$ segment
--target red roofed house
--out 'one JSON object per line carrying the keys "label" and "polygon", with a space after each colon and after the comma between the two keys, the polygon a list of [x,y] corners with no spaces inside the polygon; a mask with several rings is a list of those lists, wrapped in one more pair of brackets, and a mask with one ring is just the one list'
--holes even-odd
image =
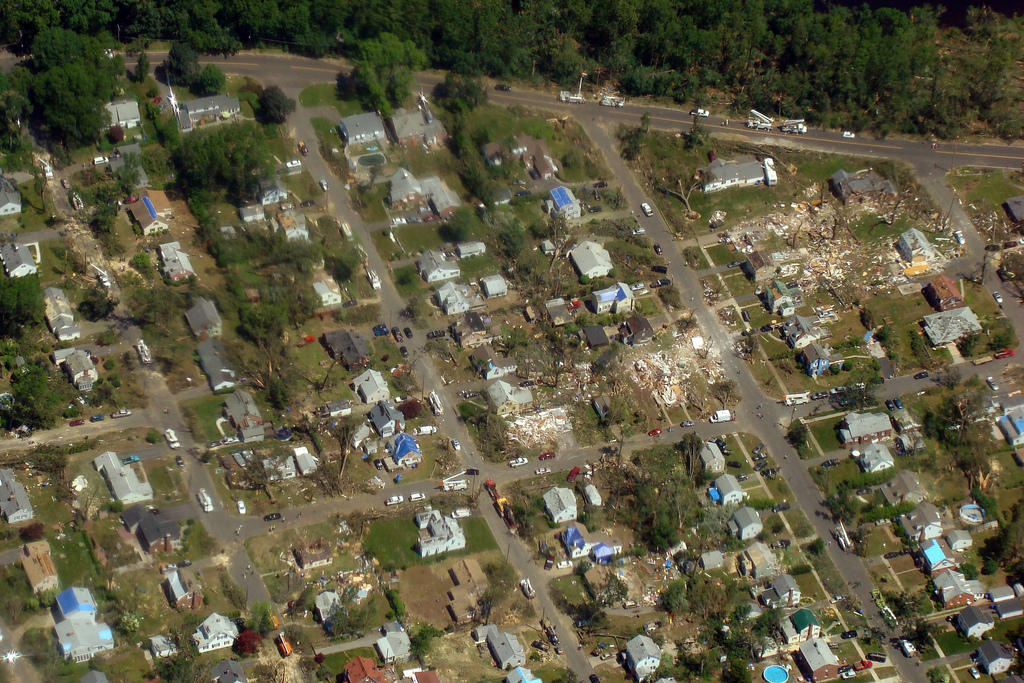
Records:
{"label": "red roofed house", "polygon": [[957,308],[963,307],[965,304],[958,286],[954,280],[945,274],[939,274],[928,283],[924,291],[925,296],[931,305],[938,311],[945,311]]}
{"label": "red roofed house", "polygon": [[344,668],[342,676],[342,680],[346,683],[385,683],[386,679],[385,673],[378,669],[376,663],[372,660],[366,657],[359,656],[349,661]]}

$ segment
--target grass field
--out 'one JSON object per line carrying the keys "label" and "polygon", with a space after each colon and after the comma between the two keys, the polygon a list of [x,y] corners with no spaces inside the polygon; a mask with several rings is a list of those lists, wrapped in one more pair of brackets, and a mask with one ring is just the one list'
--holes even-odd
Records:
{"label": "grass field", "polygon": [[50,537],[51,553],[62,586],[81,585],[90,585],[98,575],[98,569],[93,560],[93,556],[89,549],[89,542],[83,532],[77,531],[63,534],[59,537]]}
{"label": "grass field", "polygon": [[216,420],[222,416],[223,396],[213,395],[191,400],[182,405],[183,410],[194,418],[195,423],[193,427],[198,430],[197,435],[207,441],[220,440],[222,436],[216,425]]}
{"label": "grass field", "polygon": [[824,453],[828,453],[841,447],[838,437],[838,433],[836,427],[843,418],[839,417],[818,421],[810,424],[810,430],[816,440]]}
{"label": "grass field", "polygon": [[373,521],[364,540],[364,549],[375,557],[385,569],[404,568],[415,565],[497,549],[497,545],[483,518],[475,516],[460,521],[466,538],[466,549],[429,558],[420,557],[415,550],[417,539],[417,530],[410,515],[392,519]]}
{"label": "grass field", "polygon": [[339,97],[336,85],[327,83],[312,84],[299,93],[299,104],[304,107],[333,106],[341,117],[347,116],[361,112],[362,108],[358,102],[351,100],[344,100]]}

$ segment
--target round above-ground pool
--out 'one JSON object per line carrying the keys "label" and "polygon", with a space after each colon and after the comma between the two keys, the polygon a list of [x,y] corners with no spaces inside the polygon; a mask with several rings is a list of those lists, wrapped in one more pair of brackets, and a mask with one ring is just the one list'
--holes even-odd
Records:
{"label": "round above-ground pool", "polygon": [[979,505],[971,503],[963,505],[959,510],[959,515],[962,521],[968,524],[976,525],[984,521],[985,515],[984,509]]}
{"label": "round above-ground pool", "polygon": [[767,683],[786,683],[789,678],[789,672],[784,667],[777,665],[770,665],[763,670],[762,676]]}
{"label": "round above-ground pool", "polygon": [[369,167],[376,166],[384,164],[386,161],[386,157],[380,153],[374,153],[365,155],[359,158],[358,162],[360,166]]}

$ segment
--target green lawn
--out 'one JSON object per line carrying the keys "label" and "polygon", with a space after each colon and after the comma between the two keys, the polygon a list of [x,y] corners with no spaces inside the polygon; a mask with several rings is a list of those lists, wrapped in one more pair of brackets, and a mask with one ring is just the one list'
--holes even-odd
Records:
{"label": "green lawn", "polygon": [[974,204],[979,212],[988,211],[995,211],[1002,215],[1002,203],[1009,197],[1020,194],[1024,188],[1008,180],[1003,170],[981,170],[970,168],[962,168],[950,174],[950,180],[961,196],[968,210],[970,204]]}
{"label": "green lawn", "polygon": [[824,453],[828,453],[835,450],[839,449],[841,445],[838,438],[837,425],[842,421],[843,417],[839,417],[822,420],[814,422],[809,425],[810,430]]}
{"label": "green lawn", "polygon": [[89,541],[81,531],[64,532],[63,538],[50,537],[51,553],[62,586],[81,585],[90,585],[98,575],[98,568],[94,562],[93,556],[89,548]]}
{"label": "green lawn", "polygon": [[357,657],[365,657],[377,662],[375,649],[368,647],[362,647],[330,654],[326,656],[320,667],[320,671],[326,678],[326,680],[333,680],[340,676],[346,664],[353,659]]}
{"label": "green lawn", "polygon": [[183,487],[180,486],[181,482],[180,470],[174,465],[160,460],[147,462],[143,464],[147,479],[154,490],[154,503],[165,503],[183,501],[186,497]]}
{"label": "green lawn", "polygon": [[341,99],[338,95],[336,84],[318,83],[309,86],[299,93],[299,104],[304,107],[333,106],[341,117],[352,115],[361,112],[362,108],[358,101]]}
{"label": "green lawn", "polygon": [[379,520],[372,522],[364,541],[364,549],[376,558],[385,569],[404,568],[415,565],[497,549],[497,545],[483,518],[478,516],[471,517],[460,521],[466,537],[466,549],[457,552],[444,554],[430,558],[422,558],[415,551],[417,532],[410,509],[409,514],[393,519]]}
{"label": "green lawn", "polygon": [[194,421],[193,428],[197,430],[197,435],[207,441],[220,440],[222,436],[216,425],[216,420],[222,416],[223,396],[213,395],[192,400],[184,403],[182,407],[187,419],[190,415]]}
{"label": "green lawn", "polygon": [[935,641],[941,649],[945,656],[964,653],[972,651],[977,647],[978,641],[971,642],[966,639],[957,631],[943,631],[933,636]]}

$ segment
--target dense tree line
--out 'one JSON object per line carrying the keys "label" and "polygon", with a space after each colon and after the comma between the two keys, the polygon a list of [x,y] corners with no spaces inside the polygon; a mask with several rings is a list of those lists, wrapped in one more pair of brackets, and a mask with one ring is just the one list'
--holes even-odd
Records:
{"label": "dense tree line", "polygon": [[[1019,135],[1022,117],[1014,103],[1020,86],[1011,75],[1022,52],[1021,26],[987,10],[969,10],[961,28],[940,28],[936,10],[827,6],[808,0],[624,0],[512,3],[501,0],[374,0],[368,3],[348,0],[236,2],[181,0],[159,3],[98,0],[88,3],[0,0],[5,21],[0,27],[0,40],[28,53],[38,35],[59,26],[79,34],[110,35],[109,42],[144,44],[151,39],[182,38],[198,51],[229,53],[248,46],[270,45],[318,56],[338,52],[365,64],[363,86],[386,107],[393,98],[380,78],[382,70],[416,68],[422,63],[467,74],[487,74],[499,77],[549,77],[568,86],[583,70],[602,85],[618,84],[626,94],[670,96],[680,100],[721,100],[724,92],[738,108],[754,107],[785,116],[802,116],[825,123],[952,136],[978,117],[1003,136]],[[399,48],[403,58],[384,65],[375,58]]]}

